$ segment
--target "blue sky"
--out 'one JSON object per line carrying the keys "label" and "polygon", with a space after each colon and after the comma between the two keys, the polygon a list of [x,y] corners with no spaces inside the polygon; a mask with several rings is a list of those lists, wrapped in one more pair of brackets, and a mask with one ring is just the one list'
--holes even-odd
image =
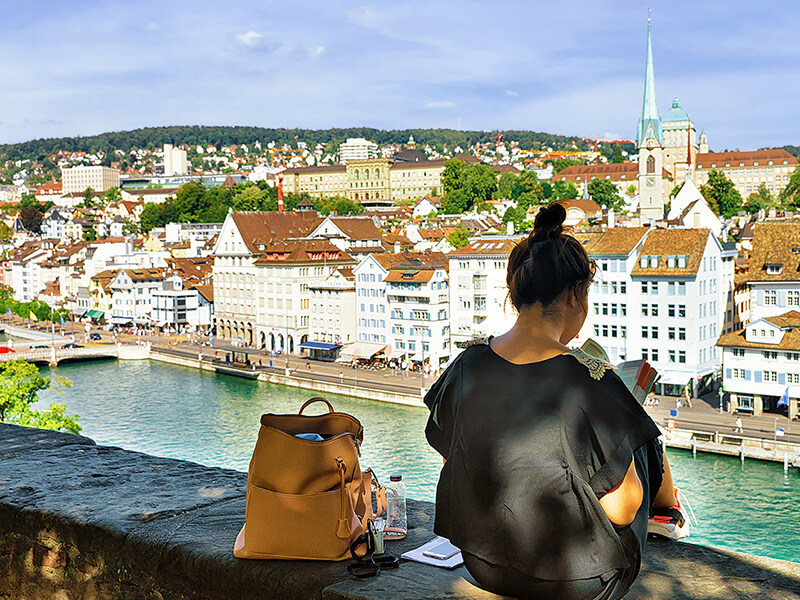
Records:
{"label": "blue sky", "polygon": [[[636,1],[417,1],[373,2],[237,0],[230,2],[150,0],[57,2],[48,0],[4,5],[0,34],[0,144],[42,137],[85,135],[159,125],[206,124],[320,128],[358,126],[385,128],[438,127],[476,129],[528,129],[570,135],[633,138],[641,107],[648,3]],[[660,112],[665,113],[676,95],[699,128],[707,133],[712,151],[800,143],[800,4],[796,1],[651,1],[657,100]]]}

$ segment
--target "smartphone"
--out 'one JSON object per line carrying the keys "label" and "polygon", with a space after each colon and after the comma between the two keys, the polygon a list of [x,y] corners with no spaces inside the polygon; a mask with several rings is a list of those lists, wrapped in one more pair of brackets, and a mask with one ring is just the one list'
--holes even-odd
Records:
{"label": "smartphone", "polygon": [[439,560],[446,560],[457,554],[460,550],[448,541],[445,540],[427,550],[423,551],[423,555]]}

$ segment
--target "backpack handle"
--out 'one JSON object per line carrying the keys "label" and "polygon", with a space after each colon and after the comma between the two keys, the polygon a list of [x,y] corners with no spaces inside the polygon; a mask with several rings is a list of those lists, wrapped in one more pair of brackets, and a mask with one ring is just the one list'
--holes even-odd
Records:
{"label": "backpack handle", "polygon": [[329,410],[329,413],[334,413],[335,411],[333,407],[330,402],[326,399],[321,397],[315,397],[310,399],[303,404],[299,410],[298,414],[302,416],[304,409],[313,403],[322,402],[326,404]]}

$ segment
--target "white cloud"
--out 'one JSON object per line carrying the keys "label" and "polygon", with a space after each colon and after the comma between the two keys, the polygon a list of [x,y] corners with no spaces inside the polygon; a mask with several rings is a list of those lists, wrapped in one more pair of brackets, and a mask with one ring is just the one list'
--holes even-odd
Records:
{"label": "white cloud", "polygon": [[315,45],[317,46],[312,46],[307,48],[308,54],[310,57],[315,58],[319,57],[326,53],[326,47],[319,45]]}
{"label": "white cloud", "polygon": [[456,103],[452,101],[433,101],[435,102],[430,102],[424,105],[423,108],[431,110],[440,109],[448,109],[456,107]]}
{"label": "white cloud", "polygon": [[509,89],[506,89],[504,92],[505,95],[511,97],[518,97],[520,93]]}
{"label": "white cloud", "polygon": [[146,31],[150,32],[154,32],[158,31],[162,28],[162,24],[152,21],[151,21],[147,23],[145,27]]}
{"label": "white cloud", "polygon": [[235,36],[237,42],[246,47],[251,48],[256,48],[262,45],[264,41],[264,36],[252,30],[251,30],[243,34],[239,34]]}

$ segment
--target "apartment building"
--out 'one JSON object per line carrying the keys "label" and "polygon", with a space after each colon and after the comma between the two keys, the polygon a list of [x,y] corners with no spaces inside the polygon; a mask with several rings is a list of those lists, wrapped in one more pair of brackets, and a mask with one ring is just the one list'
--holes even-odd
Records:
{"label": "apartment building", "polygon": [[444,254],[431,252],[422,254],[408,254],[400,261],[393,264],[384,279],[387,306],[393,347],[390,355],[408,368],[415,364],[426,370],[436,370],[449,361],[451,354],[450,333],[450,297],[448,272],[449,260]]}
{"label": "apartment building", "polygon": [[[358,262],[327,240],[302,239],[277,241],[266,244],[262,253],[254,262],[255,270],[255,297],[253,303],[255,307],[255,322],[252,344],[263,349],[293,353],[299,352],[299,345],[312,340],[311,309],[312,292],[311,285],[322,280],[326,280],[340,268],[353,268]],[[224,337],[237,337],[229,322],[218,318]],[[318,325],[322,315],[317,315]]]}
{"label": "apartment building", "polygon": [[708,229],[682,229],[612,228],[591,243],[587,250],[598,266],[597,276],[590,289],[589,316],[575,343],[592,337],[604,346],[613,362],[642,358],[647,359],[659,372],[662,393],[678,394],[688,384],[695,395],[710,385],[721,362],[716,343],[722,324],[722,294],[720,287],[723,269],[732,269],[732,263],[722,263],[722,246]]}
{"label": "apartment building", "polygon": [[326,239],[345,252],[358,259],[370,253],[379,253],[384,251],[382,244],[383,233],[376,226],[372,218],[366,217],[343,217],[327,216],[308,234],[308,238],[321,239]]}
{"label": "apartment building", "polygon": [[64,195],[75,193],[83,193],[88,187],[96,192],[103,193],[114,187],[119,187],[120,183],[120,170],[102,166],[77,166],[70,168],[64,168],[61,170],[62,176],[62,191]]}
{"label": "apartment building", "polygon": [[455,354],[459,345],[474,338],[501,333],[509,329],[516,320],[516,312],[507,297],[506,275],[509,255],[521,238],[508,238],[502,239],[482,238],[448,254],[449,265],[451,329],[451,340]]}
{"label": "apartment building", "polygon": [[256,280],[258,269],[255,263],[274,242],[305,237],[318,225],[319,219],[315,213],[297,212],[272,212],[238,211],[227,214],[213,251],[214,261],[213,272],[215,308],[215,321],[217,325],[217,335],[222,338],[238,339],[247,344],[256,345],[260,341],[256,339],[257,311]]}
{"label": "apartment building", "polygon": [[782,314],[788,311],[800,310],[800,222],[767,222],[754,224],[753,245],[749,267],[745,277],[750,290],[750,319],[753,321]]}
{"label": "apartment building", "polygon": [[731,412],[744,411],[759,415],[766,411],[777,411],[780,398],[788,392],[788,413],[790,418],[797,416],[800,393],[800,312],[794,310],[778,315],[761,317],[745,325],[744,329],[725,334],[720,337],[718,344],[722,351],[724,388],[729,394],[729,408]]}
{"label": "apartment building", "polygon": [[310,307],[310,330],[309,339],[312,341],[338,345],[349,344],[356,341],[356,294],[355,277],[352,267],[338,267],[329,275],[325,278],[310,282],[308,285],[311,296]]}
{"label": "apartment building", "polygon": [[345,164],[350,161],[376,158],[378,155],[378,147],[377,143],[361,138],[349,138],[343,143],[339,145],[339,159],[341,163]]}
{"label": "apartment building", "polygon": [[696,155],[696,167],[694,179],[698,186],[707,183],[710,170],[722,171],[732,182],[745,200],[751,193],[757,192],[760,185],[764,184],[773,195],[777,196],[788,183],[791,175],[798,166],[798,159],[784,149],[772,149],[768,150],[727,152],[714,153],[710,151]]}
{"label": "apartment building", "polygon": [[108,285],[112,298],[110,316],[106,315],[106,319],[115,324],[135,323],[140,324],[154,323],[153,312],[154,301],[153,296],[154,292],[163,288],[165,280],[165,272],[161,269],[146,268],[148,269],[121,269]]}

